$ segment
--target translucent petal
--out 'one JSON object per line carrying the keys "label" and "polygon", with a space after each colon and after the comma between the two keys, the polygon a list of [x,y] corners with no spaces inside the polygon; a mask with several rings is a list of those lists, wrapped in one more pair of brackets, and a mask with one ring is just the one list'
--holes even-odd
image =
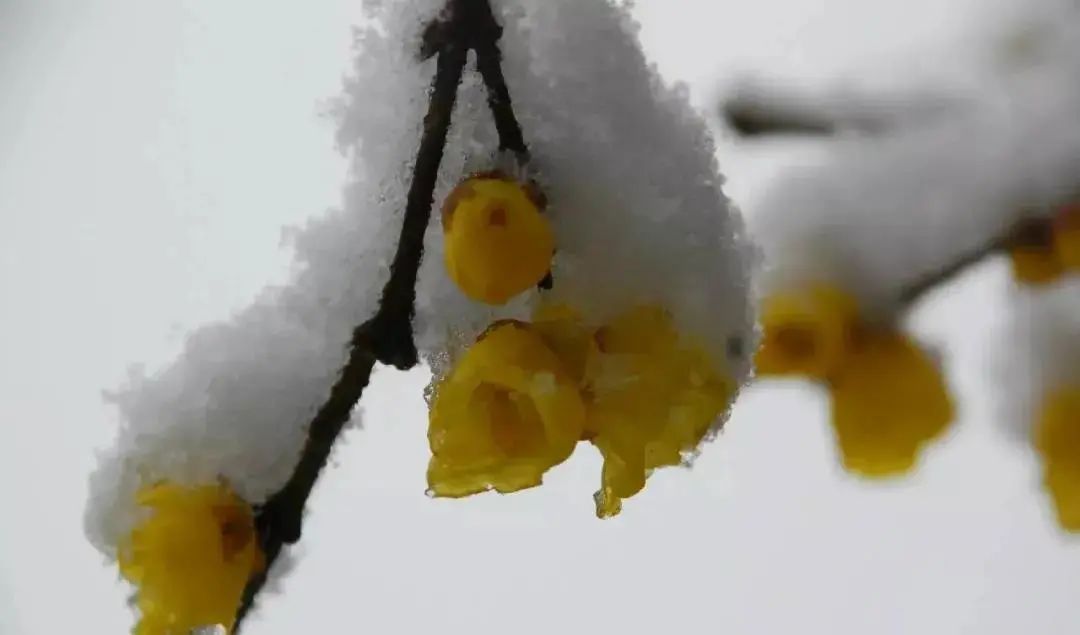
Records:
{"label": "translucent petal", "polygon": [[577,385],[560,360],[535,329],[521,322],[503,322],[495,324],[468,350],[448,376],[437,386],[429,420],[429,443],[433,454],[428,471],[429,490],[436,496],[461,497],[492,489],[505,493],[540,485],[544,472],[568,458],[582,434],[585,418],[585,409]]}
{"label": "translucent petal", "polygon": [[680,464],[684,455],[697,447],[726,407],[733,390],[731,383],[715,369],[700,347],[679,336],[668,314],[658,307],[647,306],[634,309],[596,331],[594,360],[588,364],[585,390],[588,406],[588,429],[604,459],[601,489],[596,495],[597,515],[603,518],[617,514],[621,508],[621,499],[632,496],[641,490],[649,473],[655,468]]}

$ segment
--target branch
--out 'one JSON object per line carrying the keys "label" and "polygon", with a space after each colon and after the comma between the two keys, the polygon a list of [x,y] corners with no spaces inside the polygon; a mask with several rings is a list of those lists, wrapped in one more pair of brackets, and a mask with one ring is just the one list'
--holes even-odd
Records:
{"label": "branch", "polygon": [[424,59],[437,55],[438,59],[422,135],[412,175],[401,232],[389,279],[384,287],[376,314],[353,331],[349,357],[327,400],[309,424],[308,437],[295,470],[283,488],[257,508],[255,522],[259,543],[265,558],[265,567],[250,579],[238,608],[234,632],[238,632],[256,597],[266,583],[271,567],[286,545],[295,543],[301,538],[304,507],[340,433],[367,386],[376,361],[404,370],[418,364],[418,355],[412,335],[412,324],[415,311],[415,287],[423,250],[423,238],[430,221],[435,185],[445,147],[457,94],[469,50],[476,50],[478,68],[489,92],[488,101],[500,136],[500,149],[513,151],[522,165],[527,161],[528,151],[512,107],[501,66],[501,57],[497,43],[502,31],[487,0],[448,0],[442,15],[425,29],[421,50]]}
{"label": "branch", "polygon": [[735,132],[742,136],[795,135],[829,136],[848,130],[872,135],[886,133],[911,122],[936,119],[961,108],[965,103],[959,97],[924,89],[915,89],[891,94],[882,92],[873,93],[841,88],[824,91],[810,92],[776,86],[774,82],[748,80],[743,82],[719,105],[720,115]]}
{"label": "branch", "polygon": [[835,123],[821,114],[790,108],[786,109],[775,104],[752,104],[732,100],[721,105],[721,116],[733,130],[741,136],[749,137],[775,135],[794,135],[829,136],[837,132]]}
{"label": "branch", "polygon": [[938,270],[927,274],[902,289],[899,296],[902,305],[911,306],[921,299],[924,295],[957,276],[976,264],[996,254],[1003,253],[1020,246],[1047,246],[1053,241],[1051,217],[1042,218],[1034,217],[1017,222],[1004,234],[993,238]]}

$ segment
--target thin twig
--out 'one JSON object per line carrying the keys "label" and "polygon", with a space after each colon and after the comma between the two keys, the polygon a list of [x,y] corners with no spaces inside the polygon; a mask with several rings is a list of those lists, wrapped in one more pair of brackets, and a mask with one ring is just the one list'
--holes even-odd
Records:
{"label": "thin twig", "polygon": [[366,388],[376,361],[404,370],[418,364],[418,355],[412,335],[412,324],[415,311],[415,287],[423,250],[423,238],[429,224],[436,181],[444,151],[457,94],[469,49],[477,51],[477,63],[489,92],[489,102],[500,137],[500,148],[513,151],[521,163],[529,157],[502,73],[498,42],[502,29],[493,16],[488,0],[449,0],[443,14],[425,30],[420,57],[439,56],[409,192],[398,246],[376,315],[353,330],[349,358],[329,396],[310,423],[308,437],[296,468],[285,486],[256,510],[256,529],[266,566],[249,581],[238,609],[234,631],[238,632],[256,597],[265,584],[271,567],[285,546],[296,542],[301,538],[304,507],[340,433]]}
{"label": "thin twig", "polygon": [[763,106],[759,104],[747,104],[733,101],[721,105],[721,116],[735,132],[744,137],[752,137],[774,135],[794,135],[827,136],[834,134],[837,129],[836,124],[818,113],[798,112],[793,109],[786,110],[776,107]]}
{"label": "thin twig", "polygon": [[483,39],[476,43],[477,69],[481,75],[488,93],[488,104],[493,116],[500,142],[499,149],[513,152],[521,166],[528,162],[529,154],[521,127],[514,112],[510,95],[502,69],[502,56],[497,44],[501,36],[502,28],[496,21],[490,10],[490,6],[484,1],[482,13],[477,17],[487,23],[485,30],[492,29],[494,37]]}
{"label": "thin twig", "polygon": [[912,306],[926,294],[989,257],[1006,252],[1015,247],[1028,245],[1046,247],[1052,239],[1052,230],[1050,218],[1033,217],[1016,223],[1004,234],[991,239],[938,270],[928,273],[907,286],[899,293],[900,301],[905,306]]}

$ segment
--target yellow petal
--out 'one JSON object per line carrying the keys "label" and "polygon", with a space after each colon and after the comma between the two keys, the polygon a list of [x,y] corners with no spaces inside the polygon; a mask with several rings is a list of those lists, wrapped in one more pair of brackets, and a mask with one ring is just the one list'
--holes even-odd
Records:
{"label": "yellow petal", "polygon": [[851,472],[869,477],[885,477],[905,473],[915,465],[920,449],[947,428],[953,417],[953,406],[940,370],[931,358],[905,335],[891,329],[864,329],[855,339],[842,365],[834,374],[830,382],[834,429],[845,468]]}
{"label": "yellow petal", "polygon": [[1052,498],[1059,523],[1063,529],[1072,532],[1080,532],[1080,386],[1053,392],[1046,398],[1036,426],[1035,435],[1035,444],[1043,462],[1043,481]]}
{"label": "yellow petal", "polygon": [[595,357],[597,345],[592,332],[583,322],[579,313],[568,305],[543,303],[533,313],[533,327],[558,357],[575,382],[582,385],[588,372],[587,366]]}
{"label": "yellow petal", "polygon": [[1064,268],[1076,272],[1080,272],[1080,203],[1076,203],[1062,209],[1055,220],[1054,239],[1054,250],[1058,260]]}
{"label": "yellow petal", "polygon": [[514,181],[495,177],[474,177],[463,182],[450,195],[444,205],[442,216],[445,239],[445,261],[449,275],[465,295],[475,300],[490,304],[502,304],[539,283],[549,271],[554,250],[554,237],[548,222],[523,185]]}
{"label": "yellow petal", "polygon": [[598,517],[607,518],[621,511],[621,500],[639,493],[652,469],[678,464],[699,445],[713,423],[726,407],[732,393],[732,386],[714,367],[702,348],[679,336],[669,315],[658,306],[643,306],[631,310],[596,332],[595,360],[588,365],[586,390],[589,420],[586,426],[604,459],[600,491],[595,495]]}
{"label": "yellow petal", "polygon": [[162,482],[139,491],[138,503],[147,509],[147,516],[135,528],[126,543],[121,546],[119,561],[121,573],[138,587],[138,604],[142,616],[136,632],[146,635],[185,633],[197,628],[218,625],[231,629],[243,590],[252,574],[261,567],[262,559],[257,543],[252,511],[249,505],[223,485],[184,487]]}
{"label": "yellow petal", "polygon": [[825,379],[840,363],[849,345],[851,330],[857,319],[858,311],[856,303],[850,295],[834,287],[820,284],[774,294],[764,299],[761,309],[761,319],[764,333],[762,344],[755,358],[756,371],[761,375],[801,375],[816,379]]}
{"label": "yellow petal", "polygon": [[568,458],[582,433],[586,413],[577,385],[558,358],[534,328],[520,322],[502,322],[493,326],[468,350],[448,376],[437,386],[429,420],[429,443],[433,454],[428,471],[429,490],[436,496],[461,497],[492,489],[504,493],[540,485],[544,472]]}
{"label": "yellow petal", "polygon": [[1019,282],[1030,285],[1044,285],[1059,279],[1064,272],[1065,268],[1055,248],[1055,240],[1053,228],[1041,220],[1033,220],[1022,223],[1013,232],[1022,239],[1010,248],[1008,253],[1014,278]]}
{"label": "yellow petal", "polygon": [[1030,285],[1043,285],[1053,282],[1061,277],[1065,270],[1064,265],[1053,250],[1040,247],[1024,246],[1014,248],[1009,251],[1009,255],[1014,278],[1018,281]]}

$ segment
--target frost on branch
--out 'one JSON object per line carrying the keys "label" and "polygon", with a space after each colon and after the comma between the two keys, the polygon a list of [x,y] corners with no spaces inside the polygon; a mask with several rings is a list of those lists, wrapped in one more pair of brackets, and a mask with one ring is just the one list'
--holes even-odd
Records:
{"label": "frost on branch", "polygon": [[[747,376],[754,345],[747,288],[748,253],[738,215],[725,200],[706,127],[689,107],[684,91],[666,88],[646,63],[625,10],[601,0],[506,1],[494,3],[506,82],[529,149],[506,146],[506,101],[491,92],[471,62],[464,72],[433,194],[436,207],[475,175],[500,175],[473,200],[466,196],[448,204],[452,218],[427,224],[412,325],[398,296],[396,344],[413,335],[420,354],[433,367],[435,400],[431,421],[433,490],[459,495],[490,488],[508,491],[539,483],[544,470],[564,459],[579,441],[592,441],[606,458],[599,484],[598,513],[617,514],[622,499],[639,491],[651,469],[683,462],[723,423],[731,399]],[[445,95],[440,50],[418,53],[432,35],[451,38],[441,51],[464,55],[463,30],[443,6],[484,6],[439,0],[367,3],[368,20],[356,33],[357,58],[340,104],[338,141],[353,163],[343,204],[290,233],[297,264],[288,284],[265,290],[254,305],[227,320],[195,331],[174,363],[148,375],[138,375],[111,396],[122,419],[117,441],[92,477],[85,528],[100,551],[123,562],[129,546],[148,527],[170,558],[185,544],[204,544],[208,527],[225,548],[235,522],[199,523],[191,542],[183,525],[165,522],[170,504],[149,504],[146,492],[168,491],[181,507],[189,493],[222,487],[254,521],[263,553],[205,563],[252,574],[239,615],[263,583],[261,557],[272,563],[280,547],[299,539],[301,511],[321,461],[297,496],[292,488],[316,438],[327,452],[339,429],[318,425],[329,404],[352,406],[336,389],[354,372],[356,399],[388,330],[363,330],[388,302],[380,293],[390,276],[414,179],[418,140],[432,138],[423,113]],[[227,621],[218,605],[189,604],[181,593],[170,607],[143,608],[142,628],[161,633],[186,619]],[[469,59],[491,71],[490,42],[468,42]],[[218,506],[196,496],[197,518],[218,519]],[[142,598],[152,588],[130,567]],[[490,113],[504,108],[498,131]],[[427,29],[437,17],[447,33]]]}

